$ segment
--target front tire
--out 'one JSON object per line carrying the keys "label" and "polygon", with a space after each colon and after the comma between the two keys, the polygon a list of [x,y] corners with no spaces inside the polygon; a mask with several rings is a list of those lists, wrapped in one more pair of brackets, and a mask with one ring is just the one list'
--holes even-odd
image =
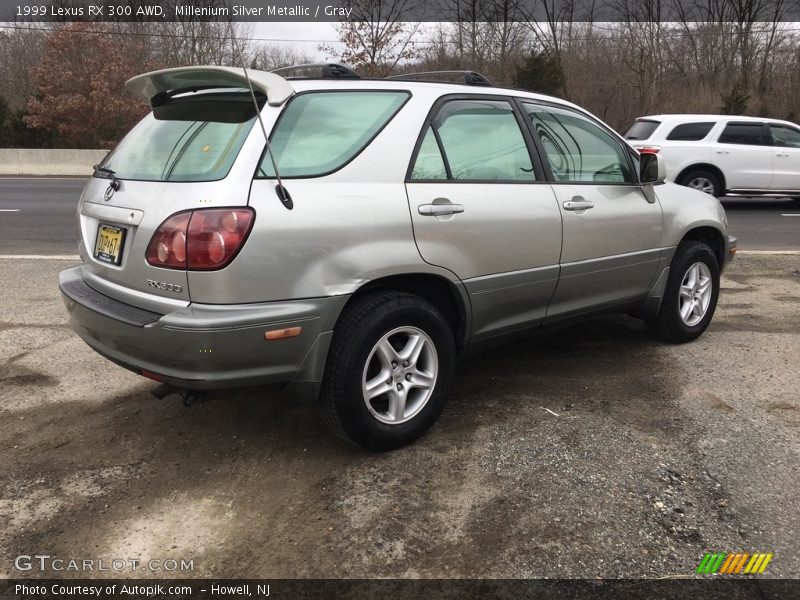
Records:
{"label": "front tire", "polygon": [[707,328],[714,314],[718,298],[720,273],[719,263],[713,251],[707,244],[696,241],[684,241],[678,247],[672,261],[668,280],[658,315],[646,322],[653,333],[662,340],[674,343],[686,343],[699,337]]}
{"label": "front tire", "polygon": [[421,298],[409,294],[388,292],[373,294],[354,300],[336,326],[328,356],[318,409],[323,420],[335,434],[350,443],[372,451],[387,451],[409,444],[423,435],[436,421],[445,405],[455,369],[455,346],[453,334],[445,318],[432,304]]}
{"label": "front tire", "polygon": [[702,169],[695,169],[680,177],[679,184],[711,195],[718,198],[723,194],[722,184],[719,178],[715,173]]}

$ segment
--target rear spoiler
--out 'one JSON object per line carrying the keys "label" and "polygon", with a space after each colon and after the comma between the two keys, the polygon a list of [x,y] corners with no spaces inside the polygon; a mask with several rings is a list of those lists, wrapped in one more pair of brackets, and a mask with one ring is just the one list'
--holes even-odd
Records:
{"label": "rear spoiler", "polygon": [[[157,98],[175,91],[182,90],[217,88],[248,88],[247,80],[243,69],[230,67],[214,66],[196,66],[165,69],[139,75],[127,81],[125,87],[131,93],[153,105],[160,103]],[[280,106],[296,92],[286,79],[274,73],[254,70],[247,71],[254,90],[262,92],[267,98],[268,105]]]}

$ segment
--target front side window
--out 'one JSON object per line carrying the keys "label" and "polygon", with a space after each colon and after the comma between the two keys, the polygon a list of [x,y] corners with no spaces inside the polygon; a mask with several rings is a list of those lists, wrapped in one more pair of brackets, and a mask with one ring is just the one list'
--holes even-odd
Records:
{"label": "front side window", "polygon": [[769,125],[774,144],[773,145],[781,147],[800,148],[800,131],[791,127],[780,125],[773,125]]}
{"label": "front side window", "polygon": [[666,139],[673,141],[699,141],[706,137],[712,128],[714,124],[713,122],[698,122],[696,123],[686,123],[678,125],[670,132]]}
{"label": "front side window", "polygon": [[[399,110],[409,97],[408,91],[338,91],[334,92],[314,92],[298,95],[292,99],[282,113],[270,139],[272,149],[281,177],[313,177],[327,174],[340,168],[362,151]],[[275,173],[269,156],[266,152],[259,169],[259,177],[274,177]]]}
{"label": "front side window", "polygon": [[150,181],[191,182],[220,180],[227,175],[255,121],[255,109],[250,94],[242,92],[218,94],[189,94],[168,99],[157,107],[131,130],[103,162],[103,166],[114,171],[115,178]]}
{"label": "front side window", "polygon": [[555,179],[560,182],[599,183],[631,183],[635,182],[625,150],[613,136],[584,115],[568,109],[524,103],[523,105],[533,128],[540,139]]}
{"label": "front side window", "polygon": [[753,145],[770,145],[770,140],[768,140],[764,130],[764,126],[760,123],[728,123],[719,138],[718,142],[728,144]]}
{"label": "front side window", "polygon": [[412,170],[412,180],[446,179],[476,181],[534,181],[535,177],[530,155],[521,129],[510,102],[501,100],[451,100],[442,106],[426,132]]}

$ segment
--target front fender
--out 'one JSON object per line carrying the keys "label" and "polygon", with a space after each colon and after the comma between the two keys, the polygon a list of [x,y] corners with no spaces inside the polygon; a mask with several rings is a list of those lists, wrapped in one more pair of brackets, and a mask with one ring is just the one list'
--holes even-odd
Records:
{"label": "front fender", "polygon": [[662,246],[668,247],[677,246],[690,230],[702,227],[709,227],[718,231],[722,237],[723,241],[728,239],[729,234],[727,217],[723,207],[717,198],[690,188],[671,183],[665,183],[655,187],[657,197],[662,207],[663,215],[663,221]]}

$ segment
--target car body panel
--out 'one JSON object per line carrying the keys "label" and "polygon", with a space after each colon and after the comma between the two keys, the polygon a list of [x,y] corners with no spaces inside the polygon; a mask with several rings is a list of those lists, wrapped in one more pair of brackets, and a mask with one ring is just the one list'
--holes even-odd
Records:
{"label": "car body panel", "polygon": [[[83,278],[79,266],[60,273],[61,296],[69,313],[71,327],[83,340],[99,353],[132,370],[157,376],[160,381],[185,389],[208,389],[285,383],[296,377],[307,356],[322,337],[327,348],[328,337],[348,296],[299,300],[289,302],[230,305],[209,305],[193,304],[158,317],[155,321],[142,326],[123,320],[127,305],[117,301],[107,302],[111,308],[103,313],[91,309],[93,302],[79,301],[63,291],[70,281]],[[264,336],[265,331],[298,326],[302,327],[301,335],[288,339],[267,341]],[[324,361],[313,368],[308,367],[303,377],[315,382],[321,381]]]}
{"label": "car body panel", "polygon": [[759,146],[739,144],[723,143],[717,141],[712,143],[710,147],[712,155],[711,163],[720,168],[725,178],[726,189],[735,190],[750,190],[769,189],[772,180],[773,148],[769,146]]}
{"label": "car body panel", "polygon": [[663,224],[662,247],[676,247],[689,231],[702,227],[710,227],[717,231],[725,239],[728,234],[727,218],[723,207],[719,200],[710,195],[672,183],[666,183],[655,187],[656,194],[661,205],[663,213]]}
{"label": "car body panel", "polygon": [[[553,184],[562,211],[563,237],[560,278],[548,314],[548,321],[571,316],[575,314],[644,298],[647,293],[661,255],[662,226],[662,212],[659,202],[650,203],[639,185],[585,184]],[[593,208],[580,211],[564,210],[564,204],[578,198],[594,202]]]}
{"label": "car body panel", "polygon": [[[473,305],[473,333],[478,336],[491,335],[504,329],[533,325],[544,318],[557,281],[561,244],[561,217],[551,186],[545,183],[469,183],[447,182],[427,183],[410,181],[406,185],[415,238],[419,252],[426,262],[444,267],[456,274],[465,283]],[[420,214],[420,206],[433,203],[444,198],[463,207],[463,213],[445,216],[427,216]]]}
{"label": "car body panel", "polygon": [[773,191],[777,192],[784,191],[796,191],[800,190],[800,148],[788,147],[773,147],[772,176],[769,187]]}

